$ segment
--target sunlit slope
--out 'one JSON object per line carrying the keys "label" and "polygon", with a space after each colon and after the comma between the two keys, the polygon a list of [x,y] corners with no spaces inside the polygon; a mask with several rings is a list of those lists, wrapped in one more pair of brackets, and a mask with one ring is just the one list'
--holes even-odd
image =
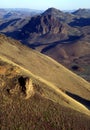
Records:
{"label": "sunlit slope", "polygon": [[76,75],[58,63],[52,59],[44,55],[26,47],[20,44],[16,41],[9,39],[3,36],[1,36],[0,39],[0,56],[7,59],[12,61],[17,64],[29,71],[35,75],[40,77],[48,82],[50,82],[54,85],[63,90],[65,90],[80,96],[81,97],[82,97],[89,100],[90,98],[90,84],[86,81],[80,77]]}

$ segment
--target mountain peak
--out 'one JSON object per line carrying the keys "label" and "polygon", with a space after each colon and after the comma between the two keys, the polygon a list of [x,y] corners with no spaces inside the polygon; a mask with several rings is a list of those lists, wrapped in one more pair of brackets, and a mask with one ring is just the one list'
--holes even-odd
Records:
{"label": "mountain peak", "polygon": [[42,14],[45,15],[49,14],[54,15],[60,15],[60,13],[64,13],[58,9],[51,7],[53,8],[49,8]]}

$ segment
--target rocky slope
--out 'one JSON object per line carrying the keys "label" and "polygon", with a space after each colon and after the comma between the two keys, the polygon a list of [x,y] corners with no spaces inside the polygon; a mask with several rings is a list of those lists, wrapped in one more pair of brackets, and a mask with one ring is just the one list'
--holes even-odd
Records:
{"label": "rocky slope", "polygon": [[64,67],[52,59],[29,48],[24,46],[20,43],[10,38],[5,37],[4,35],[0,35],[0,100],[0,126],[1,130],[5,130],[8,129],[12,130],[19,129],[23,130],[28,129],[53,130],[64,129],[83,130],[84,129],[88,130],[90,127],[90,110],[89,112],[90,106],[90,83],[81,78]]}

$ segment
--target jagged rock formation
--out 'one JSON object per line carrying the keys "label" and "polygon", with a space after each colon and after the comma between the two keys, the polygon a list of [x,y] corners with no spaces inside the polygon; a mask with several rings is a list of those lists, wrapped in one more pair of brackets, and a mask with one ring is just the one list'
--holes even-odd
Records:
{"label": "jagged rock formation", "polygon": [[34,90],[32,80],[31,79],[27,79],[26,82],[26,99],[27,99],[33,95],[34,94]]}
{"label": "jagged rock formation", "polygon": [[21,91],[26,95],[26,99],[27,99],[33,95],[34,93],[33,85],[32,80],[27,77],[25,77],[25,78],[21,76],[18,80],[21,87]]}
{"label": "jagged rock formation", "polygon": [[22,28],[22,32],[20,32],[22,38],[28,38],[29,36],[33,36],[32,37],[36,34],[38,36],[46,35],[50,34],[55,35],[53,34],[57,34],[61,35],[58,37],[61,37],[61,39],[65,38],[66,35],[67,37],[67,28],[66,30],[67,26],[63,24],[62,25],[62,21],[61,23],[58,19],[51,15],[45,15],[43,16],[39,16],[31,18],[31,19],[28,24],[27,24]]}
{"label": "jagged rock formation", "polygon": [[54,8],[50,8],[48,9],[43,13],[41,14],[44,15],[51,15],[55,17],[61,21],[66,22],[64,23],[68,23],[74,19],[76,17],[72,14],[68,13],[66,13],[58,9]]}
{"label": "jagged rock formation", "polygon": [[9,95],[13,96],[17,96],[18,94],[22,96],[21,97],[23,96],[27,99],[31,97],[33,94],[34,96],[34,92],[32,80],[31,78],[20,75],[20,70],[19,68],[12,65],[7,64],[4,62],[0,60],[0,89],[1,87],[3,91],[4,88],[5,92],[5,95],[9,94]]}
{"label": "jagged rock formation", "polygon": [[[13,96],[18,95],[16,94],[20,94],[22,98],[22,96],[26,97],[24,98],[27,99],[34,95],[34,91],[33,86],[32,79],[31,79],[27,77],[20,76],[18,79],[18,77],[14,77],[12,80],[13,84],[12,82],[12,86],[6,89],[8,93],[9,94]],[[10,80],[9,82],[11,82]],[[7,85],[9,85],[8,83]]]}

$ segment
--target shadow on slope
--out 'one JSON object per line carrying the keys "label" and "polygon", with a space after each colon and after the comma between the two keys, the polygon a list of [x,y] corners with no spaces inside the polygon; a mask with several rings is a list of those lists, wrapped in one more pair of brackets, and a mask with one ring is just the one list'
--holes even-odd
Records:
{"label": "shadow on slope", "polygon": [[71,93],[67,91],[66,94],[68,95],[79,102],[85,106],[90,110],[90,101],[83,98],[75,94]]}
{"label": "shadow on slope", "polygon": [[24,39],[22,39],[22,38],[19,31],[13,31],[15,32],[10,32],[2,33],[9,37],[12,37],[13,38],[21,41],[23,45],[25,45],[33,49],[37,49],[36,48],[44,45],[46,46],[42,49],[41,53],[43,53],[47,51],[52,48],[53,48],[59,44],[68,44],[68,43],[76,41],[80,39],[81,37],[82,39],[82,35],[80,36],[69,36],[68,39],[58,41],[54,42],[46,43],[38,42],[34,41],[36,42],[29,44],[31,43],[27,43],[29,42],[25,39],[27,38],[28,38],[28,33],[24,38],[23,36]]}
{"label": "shadow on slope", "polygon": [[59,44],[67,44],[71,42],[73,42],[80,39],[82,36],[69,36],[69,38],[65,40],[57,41],[47,45],[50,45],[48,46],[43,49],[42,49],[41,53],[43,53],[51,49],[52,48],[53,48]]}
{"label": "shadow on slope", "polygon": [[82,27],[85,26],[90,26],[90,18],[81,18],[79,19],[75,18],[73,22],[69,23],[69,25],[73,27],[76,26]]}
{"label": "shadow on slope", "polygon": [[18,19],[13,19],[4,23],[3,22],[0,26],[0,30],[2,30],[6,28],[11,24],[12,27],[19,19],[20,21],[20,18],[16,18]]}

